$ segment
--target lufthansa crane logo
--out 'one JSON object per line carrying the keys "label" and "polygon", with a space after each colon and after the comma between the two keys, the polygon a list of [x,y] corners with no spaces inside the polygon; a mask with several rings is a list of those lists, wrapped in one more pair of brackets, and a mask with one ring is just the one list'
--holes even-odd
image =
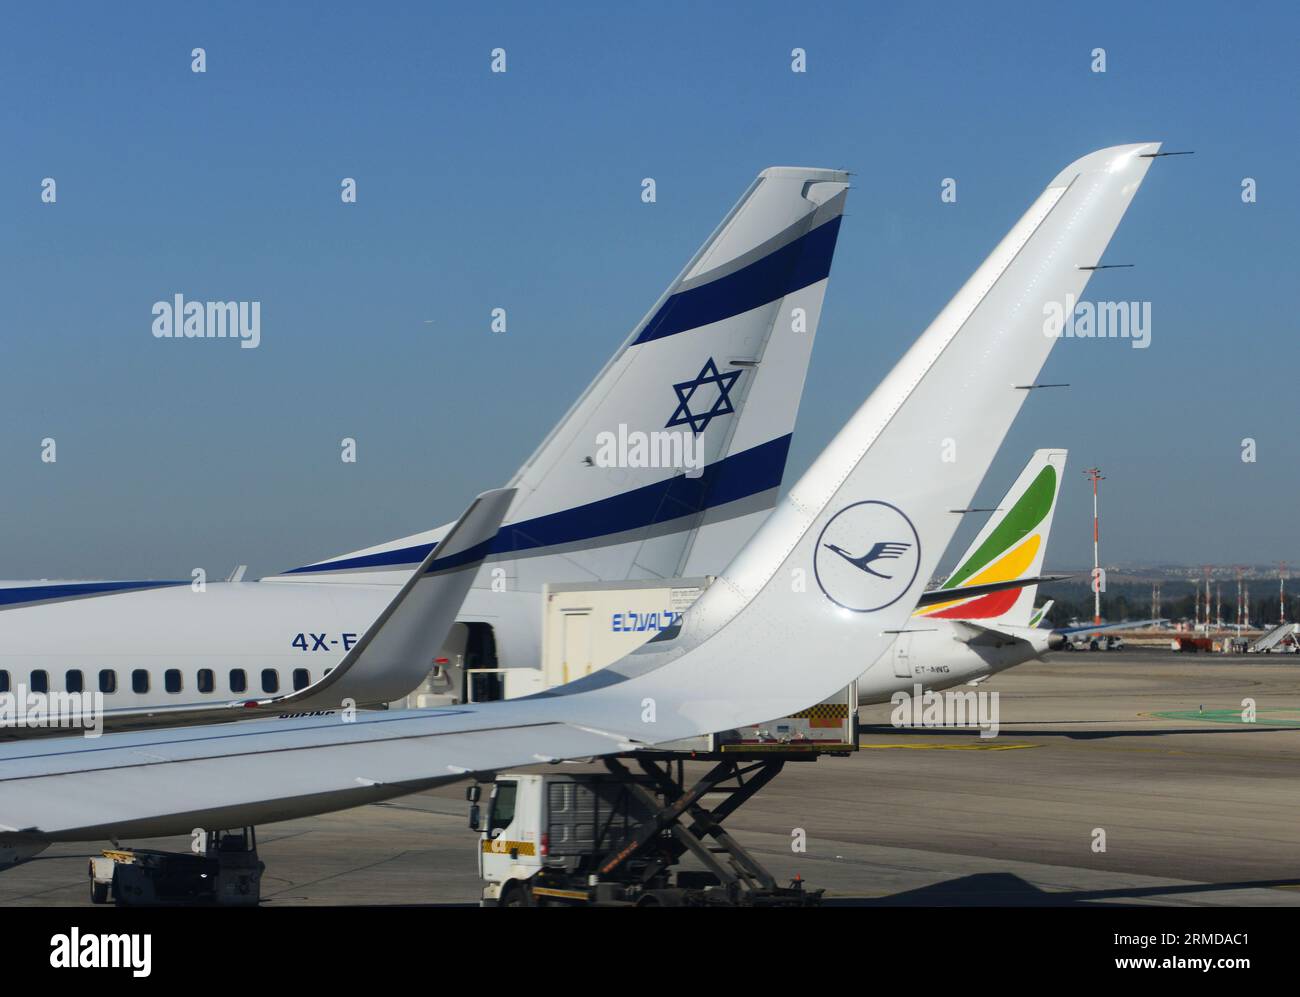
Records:
{"label": "lufthansa crane logo", "polygon": [[867,500],[844,507],[831,518],[819,535],[814,558],[814,572],[821,590],[834,604],[855,612],[871,612],[886,608],[896,602],[911,588],[919,570],[920,539],[911,521],[898,507],[879,500]]}

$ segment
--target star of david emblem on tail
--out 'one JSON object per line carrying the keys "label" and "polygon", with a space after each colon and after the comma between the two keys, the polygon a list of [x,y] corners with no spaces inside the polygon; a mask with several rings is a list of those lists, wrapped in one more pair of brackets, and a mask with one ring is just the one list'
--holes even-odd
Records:
{"label": "star of david emblem on tail", "polygon": [[[714,417],[735,413],[729,393],[743,371],[720,373],[713,358],[710,357],[695,379],[673,385],[679,404],[669,421],[665,424],[665,428],[688,424],[695,435],[703,432]],[[692,412],[691,404],[697,390],[708,385],[716,385],[717,396],[708,411]]]}

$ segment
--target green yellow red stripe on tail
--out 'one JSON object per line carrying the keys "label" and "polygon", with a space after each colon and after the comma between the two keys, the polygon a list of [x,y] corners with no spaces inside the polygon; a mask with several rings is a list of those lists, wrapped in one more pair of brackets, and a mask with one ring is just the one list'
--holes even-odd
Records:
{"label": "green yellow red stripe on tail", "polygon": [[[1044,449],[1036,451],[1010,490],[939,589],[944,590],[1040,576],[1067,453],[1063,450]],[[1036,584],[1021,588],[1012,588],[977,597],[958,598],[919,609],[916,615],[931,618],[979,620],[997,620],[1008,624],[1028,625],[1033,612]]]}

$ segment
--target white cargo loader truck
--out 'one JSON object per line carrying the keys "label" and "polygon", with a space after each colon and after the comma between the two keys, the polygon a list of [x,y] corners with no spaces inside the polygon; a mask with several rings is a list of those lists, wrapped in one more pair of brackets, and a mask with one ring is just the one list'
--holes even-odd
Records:
{"label": "white cargo loader truck", "polygon": [[[807,890],[797,877],[785,887],[721,827],[721,821],[772,779],[785,762],[773,755],[754,760],[723,759],[689,788],[682,781],[680,756],[662,752],[636,754],[639,772],[631,772],[618,758],[605,759],[606,773],[505,773],[495,778],[483,813],[480,785],[469,786],[470,827],[479,833],[478,867],[484,883],[483,906],[817,906],[823,891]],[[689,855],[695,859],[696,869],[679,868],[679,861]],[[702,800],[706,794],[724,800],[706,810]]]}

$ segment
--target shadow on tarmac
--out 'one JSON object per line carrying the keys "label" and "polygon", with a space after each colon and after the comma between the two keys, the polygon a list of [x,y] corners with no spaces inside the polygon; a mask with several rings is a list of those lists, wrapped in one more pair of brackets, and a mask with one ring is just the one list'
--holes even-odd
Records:
{"label": "shadow on tarmac", "polygon": [[825,906],[918,907],[1038,907],[1116,906],[1128,901],[1135,905],[1146,899],[1182,897],[1193,899],[1198,895],[1222,893],[1226,891],[1300,886],[1300,879],[1292,879],[1156,886],[1073,891],[1045,891],[1011,873],[986,873],[967,876],[883,897],[827,899]]}

